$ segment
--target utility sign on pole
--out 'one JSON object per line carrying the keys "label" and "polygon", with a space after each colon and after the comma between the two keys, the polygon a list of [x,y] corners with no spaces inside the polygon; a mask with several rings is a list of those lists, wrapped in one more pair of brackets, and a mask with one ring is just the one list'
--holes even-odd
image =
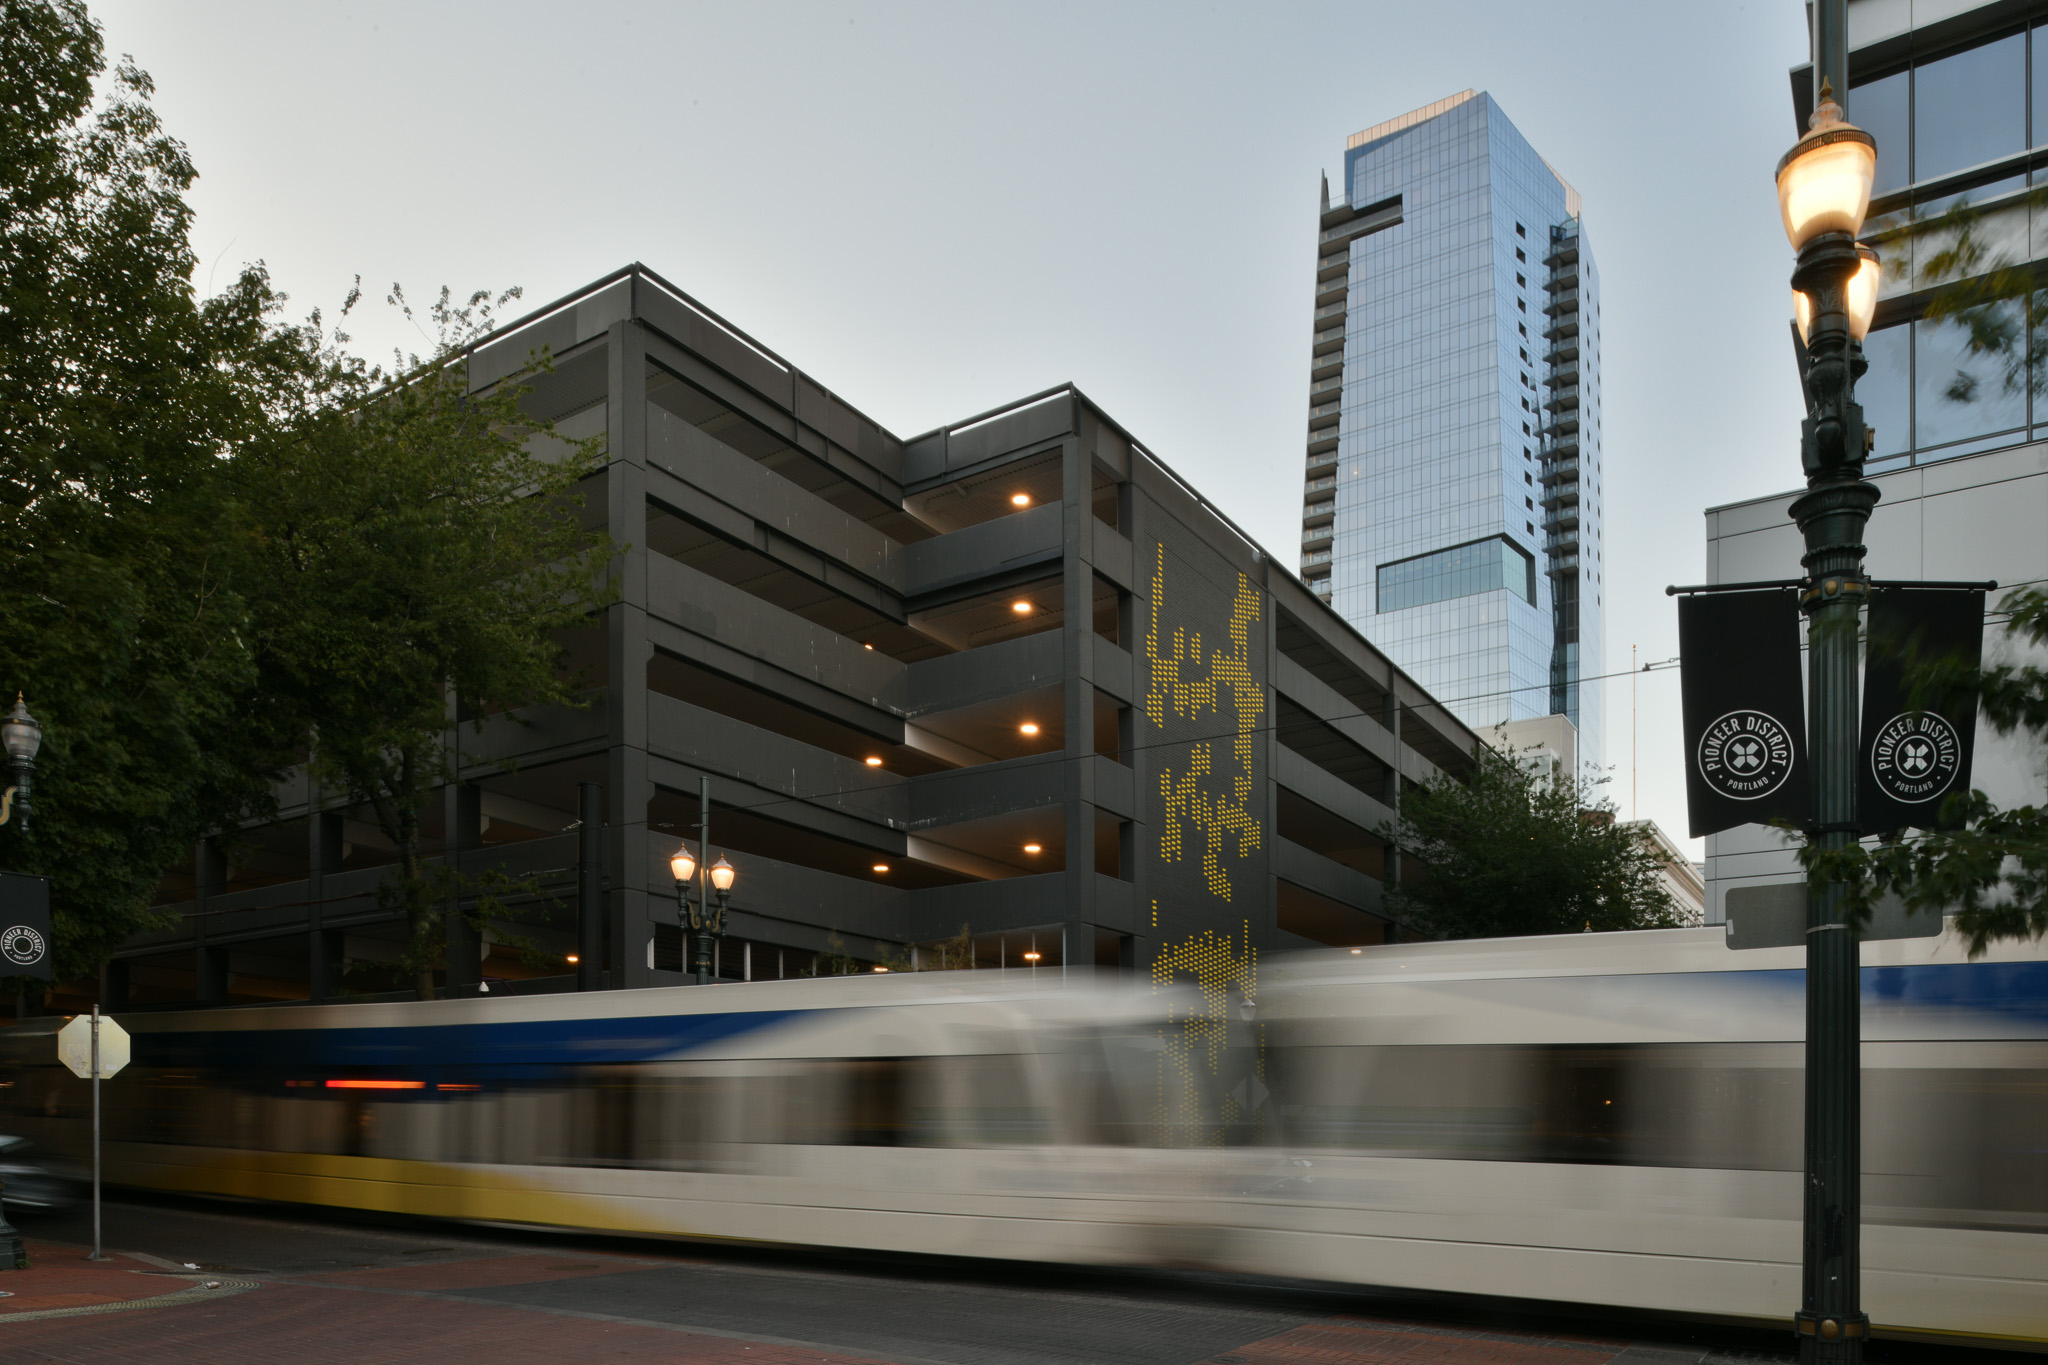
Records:
{"label": "utility sign on pole", "polygon": [[130,1059],[130,1035],[111,1018],[100,1017],[96,1014],[76,1016],[58,1032],[58,1059],[81,1078],[94,1078],[94,1026],[96,1022],[98,1035],[98,1078],[110,1078],[126,1066]]}
{"label": "utility sign on pole", "polygon": [[93,1248],[88,1260],[104,1260],[101,1244],[101,1115],[99,1081],[117,1074],[130,1060],[130,1035],[115,1021],[101,1017],[96,1004],[89,1016],[76,1016],[58,1032],[58,1059],[77,1075],[92,1082]]}

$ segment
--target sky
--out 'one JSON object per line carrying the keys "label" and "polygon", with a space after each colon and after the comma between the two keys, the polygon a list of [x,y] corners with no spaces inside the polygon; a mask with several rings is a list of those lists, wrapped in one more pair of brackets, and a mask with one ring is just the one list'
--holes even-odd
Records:
{"label": "sky", "polygon": [[[1704,509],[1797,486],[1800,399],[1787,336],[1791,258],[1777,215],[1772,171],[1797,132],[1786,73],[1807,51],[1801,0],[1207,4],[797,3],[211,3],[124,0],[93,4],[110,56],[127,53],[156,79],[158,111],[198,164],[195,242],[203,293],[261,260],[298,310],[337,307],[359,274],[374,305],[396,281],[413,297],[519,285],[537,306],[632,261],[642,261],[902,437],[1071,380],[1289,565],[1298,539],[1320,173],[1337,173],[1348,134],[1467,88],[1489,91],[1532,144],[1584,197],[1584,229],[1603,274],[1607,511],[1608,798],[1682,837],[1685,815],[1677,670],[1629,674],[1678,653],[1670,584],[1704,581]],[[427,344],[392,311],[375,305],[349,329],[376,356]]]}

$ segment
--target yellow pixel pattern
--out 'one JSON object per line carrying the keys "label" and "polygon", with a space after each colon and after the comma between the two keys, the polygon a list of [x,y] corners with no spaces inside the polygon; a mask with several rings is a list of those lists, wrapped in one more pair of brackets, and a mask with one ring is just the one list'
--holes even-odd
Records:
{"label": "yellow pixel pattern", "polygon": [[1265,1074],[1262,1027],[1244,1019],[1238,1045],[1252,1048],[1248,1077],[1228,1090],[1217,1083],[1226,1079],[1226,1055],[1231,1045],[1231,996],[1236,993],[1248,1006],[1256,999],[1257,957],[1248,920],[1242,924],[1242,941],[1209,929],[1162,950],[1151,968],[1154,989],[1170,988],[1183,976],[1194,978],[1195,1000],[1185,1010],[1169,1004],[1152,1118],[1161,1146],[1215,1146],[1224,1143],[1226,1127],[1258,1121]]}
{"label": "yellow pixel pattern", "polygon": [[1233,900],[1233,886],[1223,861],[1224,849],[1234,840],[1237,859],[1247,858],[1262,846],[1263,823],[1253,815],[1255,742],[1265,707],[1264,690],[1253,677],[1250,665],[1251,628],[1260,618],[1260,594],[1241,572],[1227,630],[1229,645],[1204,659],[1201,634],[1176,625],[1163,640],[1160,619],[1167,592],[1165,546],[1160,544],[1151,585],[1146,653],[1149,675],[1143,709],[1154,727],[1164,727],[1169,714],[1197,724],[1209,716],[1219,716],[1226,696],[1235,716],[1228,791],[1212,791],[1207,781],[1215,767],[1214,747],[1208,740],[1192,743],[1185,770],[1162,765],[1159,781],[1165,811],[1159,835],[1161,861],[1178,862],[1184,854],[1184,828],[1189,826],[1201,842],[1202,873],[1209,892],[1225,901]]}

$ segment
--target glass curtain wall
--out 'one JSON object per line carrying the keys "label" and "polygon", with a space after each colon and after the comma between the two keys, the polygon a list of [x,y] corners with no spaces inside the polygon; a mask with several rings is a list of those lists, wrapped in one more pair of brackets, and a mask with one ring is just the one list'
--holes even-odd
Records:
{"label": "glass curtain wall", "polygon": [[[1351,249],[1332,567],[1332,605],[1469,724],[1480,727],[1549,713],[1556,632],[1539,499],[1538,456],[1544,427],[1545,259],[1552,225],[1566,221],[1565,188],[1487,95],[1477,95],[1435,116],[1348,150],[1344,180],[1353,206],[1402,197],[1402,222],[1355,241]],[[1598,744],[1597,723],[1576,716],[1586,743]]]}
{"label": "glass curtain wall", "polygon": [[[1879,164],[1874,194],[1885,212],[1874,216],[1867,234],[1883,253],[1902,260],[1909,247],[1894,231],[1909,220],[1932,218],[1962,200],[1979,206],[2047,181],[2048,138],[2048,22],[2000,33],[1853,84],[1847,114],[1879,140]],[[2028,356],[2038,355],[2048,338],[2028,335],[2027,312],[2041,316],[2045,302],[2038,297],[2031,309],[2013,301],[1985,308],[1963,319],[1908,318],[1873,331],[1864,345],[1870,371],[1857,389],[1874,432],[1873,471],[1980,452],[2047,436],[2048,409],[2031,391]],[[2041,207],[2011,196],[1987,235],[2011,246],[2038,240],[2047,227]]]}

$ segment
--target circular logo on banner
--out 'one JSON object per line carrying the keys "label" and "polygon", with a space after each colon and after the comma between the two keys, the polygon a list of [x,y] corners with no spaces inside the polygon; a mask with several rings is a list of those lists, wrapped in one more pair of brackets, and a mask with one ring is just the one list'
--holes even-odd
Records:
{"label": "circular logo on banner", "polygon": [[1766,796],[1780,788],[1791,773],[1794,753],[1792,736],[1788,728],[1771,715],[1755,710],[1740,710],[1728,713],[1708,726],[1701,738],[1697,758],[1699,770],[1707,785],[1719,795],[1738,800],[1754,800]]}
{"label": "circular logo on banner", "polygon": [[16,966],[31,966],[41,961],[46,949],[42,935],[33,928],[25,925],[14,925],[0,932],[0,956]]}
{"label": "circular logo on banner", "polygon": [[1879,789],[1896,801],[1909,804],[1928,802],[1943,794],[1955,780],[1960,766],[1961,742],[1955,727],[1941,715],[1923,712],[1901,714],[1886,722],[1878,731],[1872,746],[1872,772]]}

